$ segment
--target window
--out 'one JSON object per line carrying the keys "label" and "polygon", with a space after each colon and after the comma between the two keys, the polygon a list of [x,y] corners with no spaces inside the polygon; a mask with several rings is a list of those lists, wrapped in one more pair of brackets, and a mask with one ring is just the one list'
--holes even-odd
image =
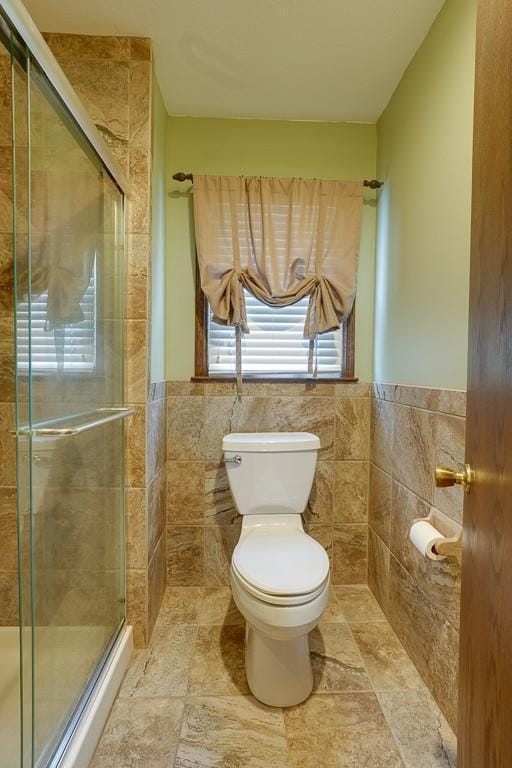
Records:
{"label": "window", "polygon": [[[308,296],[295,304],[284,307],[271,307],[262,303],[245,290],[246,309],[250,333],[242,337],[242,370],[244,376],[259,378],[286,377],[308,377],[309,341],[302,336],[308,305]],[[196,296],[197,305],[196,348],[196,377],[235,376],[236,351],[235,342],[235,328],[217,324],[213,320],[211,311],[199,287]],[[317,343],[318,365],[318,376],[326,378],[353,378],[353,368],[354,312],[339,330],[319,336]]]}
{"label": "window", "polygon": [[89,285],[80,303],[85,319],[79,323],[49,330],[46,327],[47,291],[31,301],[31,336],[29,340],[29,302],[19,302],[17,309],[17,345],[18,365],[22,368],[29,368],[29,343],[31,347],[32,369],[36,373],[56,370],[75,371],[93,371],[96,366],[97,271],[95,262]]}

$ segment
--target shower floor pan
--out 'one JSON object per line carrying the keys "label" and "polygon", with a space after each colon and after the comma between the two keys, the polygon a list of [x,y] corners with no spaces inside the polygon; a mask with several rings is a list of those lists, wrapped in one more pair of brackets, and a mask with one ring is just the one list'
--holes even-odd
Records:
{"label": "shower floor pan", "polygon": [[[39,686],[48,693],[44,698],[36,699],[37,723],[35,742],[51,744],[53,730],[70,703],[59,689],[83,678],[92,665],[94,659],[88,657],[87,650],[90,646],[91,635],[101,633],[101,629],[92,627],[46,627],[37,631],[36,647],[40,651],[58,648],[58,653],[44,653],[38,668],[37,679]],[[51,760],[47,750],[43,749],[37,762],[37,767],[57,764],[63,768],[85,768],[89,762],[130,659],[133,649],[132,628],[124,625],[109,654],[80,716],[75,725],[72,736],[55,761]],[[19,631],[17,627],[0,627],[0,768],[19,768],[21,755],[20,688],[20,660]]]}

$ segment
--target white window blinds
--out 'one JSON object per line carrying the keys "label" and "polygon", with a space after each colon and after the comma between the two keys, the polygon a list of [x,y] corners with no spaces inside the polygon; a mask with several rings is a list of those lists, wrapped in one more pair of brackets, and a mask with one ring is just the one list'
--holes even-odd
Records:
{"label": "white window blinds", "polygon": [[[304,326],[309,300],[307,296],[295,304],[279,307],[271,307],[262,303],[251,294],[245,290],[247,316],[250,333],[242,337],[242,370],[244,374],[262,375],[283,374],[308,375],[309,340],[304,338]],[[208,306],[208,371],[210,375],[229,374],[234,375],[236,368],[235,328],[217,324],[212,320],[211,311]],[[341,374],[345,324],[336,331],[320,335],[317,339],[318,373],[337,377]]]}
{"label": "white window blinds", "polygon": [[80,323],[47,330],[46,326],[47,304],[47,291],[31,300],[31,323],[29,336],[29,302],[18,302],[16,319],[17,329],[17,363],[22,368],[29,368],[29,348],[31,348],[32,371],[44,371],[61,369],[66,370],[94,370],[96,363],[96,327],[97,305],[97,276],[95,263],[89,285],[80,303],[85,319]]}

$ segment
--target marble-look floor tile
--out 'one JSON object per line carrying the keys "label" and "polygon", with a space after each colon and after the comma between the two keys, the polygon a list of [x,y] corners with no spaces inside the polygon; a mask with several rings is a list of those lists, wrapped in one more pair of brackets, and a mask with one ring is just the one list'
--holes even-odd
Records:
{"label": "marble-look floor tile", "polygon": [[248,694],[249,690],[246,678],[244,653],[245,645],[245,628],[242,624],[232,626],[200,626],[189,679],[188,694],[194,696],[206,696],[238,694]]}
{"label": "marble-look floor tile", "polygon": [[289,764],[290,768],[361,768],[403,768],[403,763],[374,693],[355,693],[313,695],[302,705],[284,710],[284,717],[288,744]]}
{"label": "marble-look floor tile", "polygon": [[424,687],[422,679],[390,626],[385,622],[351,624],[351,630],[361,654],[374,691],[384,691],[402,689],[420,689]]}
{"label": "marble-look floor tile", "polygon": [[447,722],[427,690],[423,689],[379,693],[378,697],[385,716],[400,750],[406,768],[455,768],[457,751],[456,738]]}
{"label": "marble-look floor tile", "polygon": [[157,628],[164,624],[177,624],[194,625],[199,623],[198,619],[203,600],[204,590],[202,587],[172,587],[167,587],[163,598],[157,622]]}
{"label": "marble-look floor tile", "polygon": [[197,631],[196,627],[181,625],[176,627],[164,626],[160,625],[155,628],[152,640],[147,648],[134,654],[119,693],[120,698],[157,698],[186,695],[189,676]]}
{"label": "marble-look floor tile", "polygon": [[321,618],[322,624],[331,623],[341,623],[345,621],[345,617],[341,605],[336,596],[336,587],[331,586],[327,608]]}
{"label": "marble-look floor tile", "polygon": [[288,768],[287,744],[285,735],[283,717],[281,710],[267,707],[248,696],[201,698],[189,701],[186,706],[181,734],[176,757],[175,768],[265,768]]}
{"label": "marble-look floor tile", "polygon": [[238,625],[244,623],[244,618],[240,613],[233,599],[230,587],[205,588],[199,612],[198,623],[202,625]]}
{"label": "marble-look floor tile", "polygon": [[140,768],[146,766],[153,768],[171,768],[175,756],[184,704],[181,700],[157,699],[148,700],[116,700],[91,764],[91,768]]}
{"label": "marble-look floor tile", "polygon": [[311,632],[309,638],[311,659],[314,679],[314,689],[316,693],[371,690],[371,685],[360,653],[347,624],[322,624]]}
{"label": "marble-look floor tile", "polygon": [[366,585],[347,585],[345,586],[335,586],[334,590],[339,608],[346,622],[361,622],[386,621],[385,617],[377,601],[369,589]]}
{"label": "marble-look floor tile", "polygon": [[[403,649],[366,584],[333,587],[330,601],[319,627],[309,636],[315,681],[314,695],[300,706],[284,710],[266,707],[250,697],[245,675],[243,619],[233,604],[229,587],[168,587],[148,650],[136,652],[91,768],[133,768],[140,765],[173,768],[271,768],[439,768],[454,768],[456,749],[453,734]],[[183,696],[189,696],[180,736],[178,732]]]}

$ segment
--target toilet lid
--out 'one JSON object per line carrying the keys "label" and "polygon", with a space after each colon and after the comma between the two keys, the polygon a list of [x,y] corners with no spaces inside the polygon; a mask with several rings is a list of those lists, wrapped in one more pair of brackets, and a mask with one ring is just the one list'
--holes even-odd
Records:
{"label": "toilet lid", "polygon": [[272,530],[266,530],[262,527],[249,532],[238,542],[233,554],[233,563],[236,569],[245,580],[263,593],[277,595],[298,595],[313,592],[324,582],[329,573],[329,562],[327,554],[320,544],[301,530],[277,531],[272,525]]}

